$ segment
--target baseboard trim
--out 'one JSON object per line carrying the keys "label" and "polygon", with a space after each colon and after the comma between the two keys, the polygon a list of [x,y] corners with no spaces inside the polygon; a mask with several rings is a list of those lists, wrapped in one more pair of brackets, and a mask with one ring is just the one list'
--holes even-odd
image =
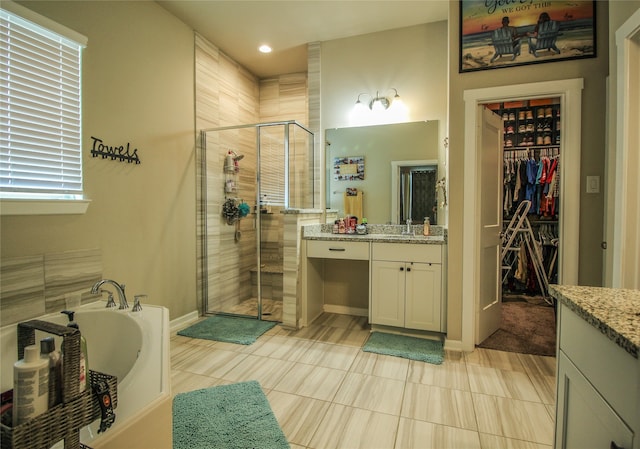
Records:
{"label": "baseboard trim", "polygon": [[367,317],[368,315],[368,309],[364,308],[358,308],[346,306],[326,304],[323,307],[324,312],[331,313],[347,315]]}
{"label": "baseboard trim", "polygon": [[463,345],[461,340],[454,340],[446,339],[445,337],[444,349],[447,350],[461,352],[463,351]]}
{"label": "baseboard trim", "polygon": [[191,324],[199,319],[199,315],[197,311],[192,311],[182,316],[170,321],[170,334],[174,334],[178,331],[190,324]]}

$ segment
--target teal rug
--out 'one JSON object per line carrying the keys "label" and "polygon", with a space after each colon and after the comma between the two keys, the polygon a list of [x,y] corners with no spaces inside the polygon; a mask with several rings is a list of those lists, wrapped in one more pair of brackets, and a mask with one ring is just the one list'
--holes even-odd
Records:
{"label": "teal rug", "polygon": [[275,326],[275,322],[262,321],[252,318],[247,318],[217,315],[206,319],[178,332],[177,334],[188,337],[248,345],[253,343],[263,334]]}
{"label": "teal rug", "polygon": [[202,389],[175,395],[173,402],[173,449],[285,449],[290,447],[272,411],[268,401],[257,381],[245,382]]}
{"label": "teal rug", "polygon": [[444,351],[442,341],[431,340],[401,335],[378,332],[373,332],[363,347],[362,351],[394,356],[421,361],[433,364],[442,364],[444,359]]}

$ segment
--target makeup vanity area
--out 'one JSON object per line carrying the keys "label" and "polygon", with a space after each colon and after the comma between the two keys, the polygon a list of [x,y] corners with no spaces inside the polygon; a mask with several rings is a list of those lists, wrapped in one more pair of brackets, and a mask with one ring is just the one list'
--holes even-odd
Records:
{"label": "makeup vanity area", "polygon": [[421,234],[422,226],[413,226],[413,235],[401,234],[406,226],[392,225],[369,225],[369,234],[363,235],[332,234],[331,225],[311,225],[303,227],[302,262],[302,326],[308,325],[324,311],[366,316],[373,329],[391,329],[407,333],[428,331],[438,333],[446,332],[446,229],[433,225],[431,235],[426,237]]}
{"label": "makeup vanity area", "polygon": [[[438,201],[437,183],[444,172],[444,148],[439,142],[439,125],[437,120],[326,130],[325,164],[326,224],[311,224],[302,226],[300,248],[300,326],[307,326],[323,312],[366,316],[373,329],[419,334],[443,334],[446,330],[446,281],[447,239],[446,230],[438,221],[444,215],[443,204]],[[334,233],[334,218],[357,215],[359,224],[365,216],[368,220],[367,233],[363,235]],[[360,213],[350,211],[349,191],[357,191]],[[429,236],[423,236],[423,221],[426,216],[432,221]],[[407,218],[414,222],[413,226],[406,225]]]}

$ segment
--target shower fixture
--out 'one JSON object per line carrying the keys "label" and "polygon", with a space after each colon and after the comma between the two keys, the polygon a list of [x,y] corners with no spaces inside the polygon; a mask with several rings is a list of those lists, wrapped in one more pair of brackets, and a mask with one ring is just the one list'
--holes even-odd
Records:
{"label": "shower fixture", "polygon": [[239,166],[238,161],[244,158],[244,155],[238,155],[234,150],[228,150],[225,160],[224,167],[224,171],[227,173],[234,173],[239,171]]}

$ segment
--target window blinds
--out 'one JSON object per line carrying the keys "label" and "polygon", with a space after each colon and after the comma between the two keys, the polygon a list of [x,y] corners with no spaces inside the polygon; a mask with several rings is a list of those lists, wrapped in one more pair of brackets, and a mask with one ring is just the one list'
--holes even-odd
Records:
{"label": "window blinds", "polygon": [[82,195],[81,108],[81,55],[82,45],[50,31],[5,10],[0,10],[0,66],[1,88],[0,125],[0,190],[5,197],[9,192],[19,195],[47,196],[52,194],[68,196]]}
{"label": "window blinds", "polygon": [[[261,128],[260,159],[260,191],[262,196],[261,201],[270,205],[285,206],[285,161],[284,144],[282,135],[275,135],[275,131],[270,131],[271,134],[265,132],[265,128]],[[277,131],[282,132],[282,128],[279,126]]]}

